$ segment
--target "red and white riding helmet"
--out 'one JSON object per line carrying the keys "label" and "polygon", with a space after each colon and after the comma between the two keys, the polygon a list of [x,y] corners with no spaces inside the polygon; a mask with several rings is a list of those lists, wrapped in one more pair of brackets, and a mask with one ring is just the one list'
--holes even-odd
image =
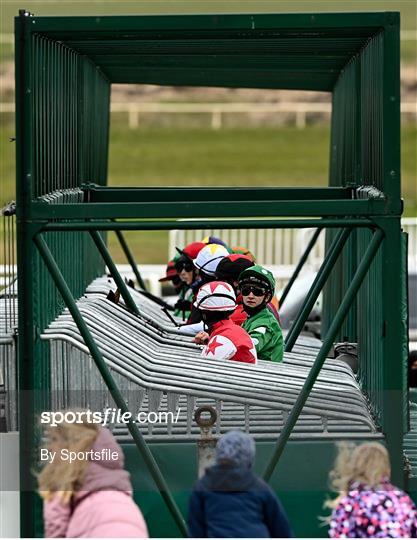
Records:
{"label": "red and white riding helmet", "polygon": [[212,281],[201,286],[198,292],[194,305],[198,309],[206,311],[234,311],[237,306],[236,301],[236,296],[233,287],[226,282],[218,281]]}

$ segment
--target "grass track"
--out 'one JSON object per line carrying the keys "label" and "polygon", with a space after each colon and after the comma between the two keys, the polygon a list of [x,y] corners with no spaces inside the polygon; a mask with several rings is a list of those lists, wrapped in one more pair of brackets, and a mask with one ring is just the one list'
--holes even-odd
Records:
{"label": "grass track", "polygon": [[[180,130],[168,129],[149,129],[129,130],[115,123],[111,131],[109,170],[109,185],[168,186],[204,185],[219,186],[255,185],[262,186],[313,186],[326,185],[329,138],[329,130],[324,127],[311,127],[301,130],[295,128],[265,129],[225,129],[218,131],[207,129]],[[406,126],[402,133],[402,172],[403,196],[405,200],[405,215],[417,216],[416,154],[417,140],[417,127]],[[137,232],[126,236],[140,263],[162,263],[166,261],[167,247],[167,232],[141,233]],[[1,189],[0,205],[14,197],[14,157],[15,143],[7,142],[14,132],[10,125],[1,128],[0,163]],[[125,262],[112,233],[109,237],[112,252],[118,262]],[[0,245],[2,241],[2,231],[0,231]]]}
{"label": "grass track", "polygon": [[116,127],[112,131],[113,146],[110,153],[109,172],[110,184],[141,185],[203,185],[207,186],[226,185],[230,186],[247,185],[327,185],[327,167],[326,163],[329,144],[329,133],[327,128],[318,128],[299,130],[295,128],[275,129],[227,129],[216,131],[209,129],[178,130],[166,129],[128,130]]}

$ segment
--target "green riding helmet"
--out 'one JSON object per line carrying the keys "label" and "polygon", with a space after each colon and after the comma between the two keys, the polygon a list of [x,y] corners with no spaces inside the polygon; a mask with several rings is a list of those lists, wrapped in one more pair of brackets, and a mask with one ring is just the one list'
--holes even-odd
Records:
{"label": "green riding helmet", "polygon": [[242,289],[242,286],[247,285],[261,286],[267,289],[272,297],[275,291],[275,279],[272,273],[268,270],[260,265],[257,264],[253,266],[244,270],[239,276],[238,283],[239,281],[239,289]]}

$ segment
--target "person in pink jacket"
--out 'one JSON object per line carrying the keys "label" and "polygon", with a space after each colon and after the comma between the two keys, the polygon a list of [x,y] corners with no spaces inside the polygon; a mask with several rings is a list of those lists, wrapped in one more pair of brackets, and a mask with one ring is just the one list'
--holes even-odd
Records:
{"label": "person in pink jacket", "polygon": [[44,537],[84,537],[95,538],[99,537],[148,538],[147,527],[141,512],[132,499],[132,488],[129,474],[124,468],[124,456],[122,450],[109,430],[96,424],[86,423],[63,423],[49,429],[48,462],[38,476],[39,492],[44,501]]}

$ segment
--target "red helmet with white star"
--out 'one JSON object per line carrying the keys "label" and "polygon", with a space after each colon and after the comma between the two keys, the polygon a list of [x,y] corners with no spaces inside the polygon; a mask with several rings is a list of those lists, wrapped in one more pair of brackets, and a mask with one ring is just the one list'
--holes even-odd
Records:
{"label": "red helmet with white star", "polygon": [[236,300],[236,296],[232,286],[225,282],[219,281],[212,281],[200,287],[194,305],[197,308],[204,311],[233,311],[237,307]]}

